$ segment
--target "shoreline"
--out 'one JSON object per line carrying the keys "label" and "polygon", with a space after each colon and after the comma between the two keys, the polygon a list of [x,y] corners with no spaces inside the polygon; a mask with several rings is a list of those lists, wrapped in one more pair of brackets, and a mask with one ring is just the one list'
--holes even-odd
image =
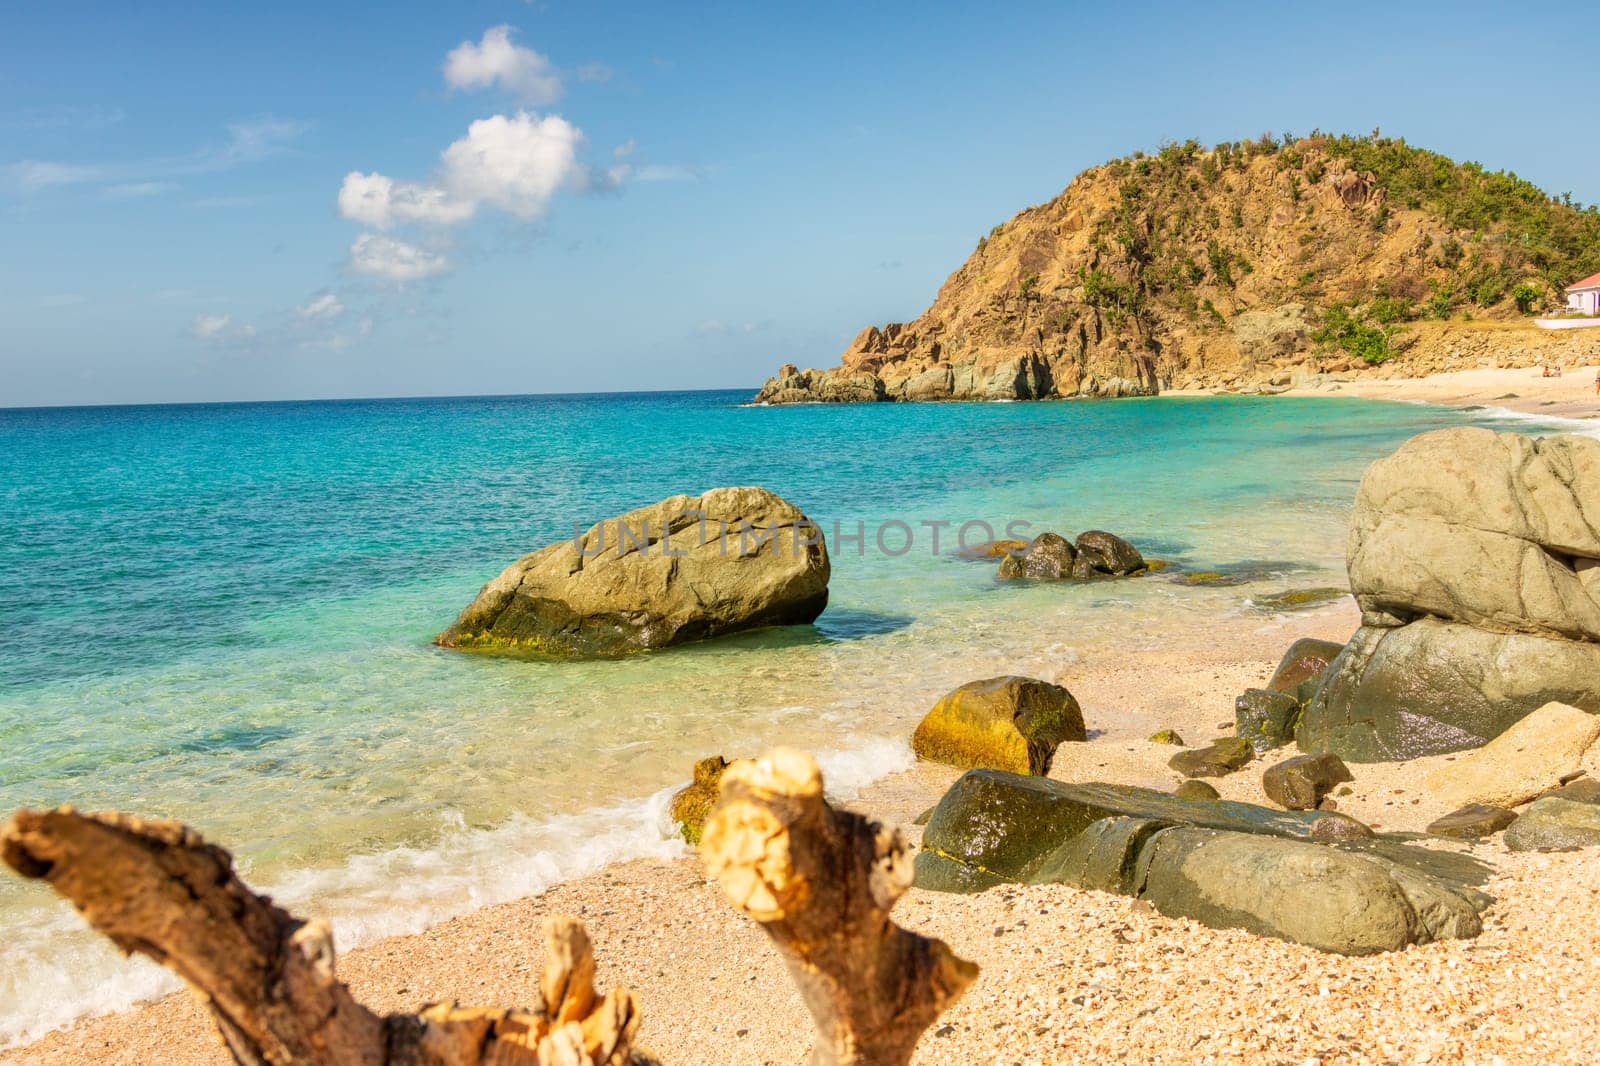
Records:
{"label": "shoreline", "polygon": [[[1600,1012],[1600,995],[1574,1004],[1565,998],[1562,966],[1543,968],[1538,949],[1567,925],[1580,929],[1600,916],[1577,855],[1513,855],[1496,840],[1476,850],[1497,864],[1484,935],[1370,959],[1350,959],[1149,913],[1125,898],[1055,886],[1007,886],[968,898],[913,890],[895,913],[902,925],[945,939],[984,968],[978,985],[942,1018],[951,1035],[925,1038],[915,1061],[980,1061],[1000,1047],[1047,1062],[1124,1055],[1141,1062],[1224,1038],[1206,1054],[1304,1057],[1328,1054],[1306,1012],[1325,1008],[1329,985],[1361,989],[1375,1004],[1398,989],[1492,1001],[1499,1028],[1485,1033],[1480,1010],[1462,1024],[1429,1031],[1430,1048],[1507,1056],[1507,1062],[1586,1062],[1567,1042],[1583,1034],[1583,1018]],[[602,985],[622,983],[641,1000],[644,1043],[667,1062],[707,1061],[708,1036],[717,1046],[714,1062],[804,1062],[812,1030],[802,1005],[766,936],[731,909],[690,857],[620,859],[531,896],[481,907],[416,933],[386,937],[340,955],[341,974],[361,1000],[382,1012],[444,999],[511,1006],[536,996],[541,918],[550,913],[573,913],[590,923]],[[1179,778],[1164,766],[1175,749],[1140,739],[1160,728],[1175,728],[1192,747],[1232,731],[1232,697],[1264,680],[1289,642],[1306,635],[1345,641],[1359,619],[1349,600],[1311,612],[1226,619],[1223,651],[1132,652],[1122,664],[1065,662],[1051,680],[1068,685],[1083,705],[1091,740],[1063,746],[1050,776],[1069,781],[1102,780],[1171,790]],[[109,1014],[83,1017],[30,1043],[0,1051],[0,1064],[114,1063],[227,1064],[202,1005],[186,991]],[[1539,419],[1600,419],[1592,366],[1544,379],[1536,368],[1469,370],[1422,377],[1321,381],[1279,394],[1396,400],[1447,406],[1480,404]],[[1356,767],[1355,794],[1339,798],[1340,809],[1384,831],[1419,831],[1434,815],[1405,786],[1444,758]],[[915,845],[921,834],[911,824],[960,774],[951,767],[922,763],[876,780],[844,805],[904,828]],[[1383,1011],[1363,1002],[1361,1023],[1342,1022],[1340,1062],[1418,1055],[1421,1021],[1392,1002]],[[1520,984],[1491,960],[1519,959],[1550,985],[1550,1006],[1577,1012],[1577,1025],[1556,1027],[1557,1042],[1541,1044],[1542,1016],[1519,1003]],[[1090,1007],[1097,1024],[1028,1026],[1018,1021],[1010,985],[1022,979],[1058,982],[1056,970],[1039,971],[1040,948],[1088,992],[1030,986],[1024,998],[1041,1019]],[[1157,964],[1181,987],[1151,999],[1165,1019],[1106,989],[1101,972]],[[1288,749],[1214,783],[1225,798],[1263,803],[1259,772]],[[1074,960],[1071,943],[1052,945],[1024,932],[1031,922],[1087,936],[1095,949]],[[1274,1016],[1206,975],[1221,969],[1238,985],[1273,991]],[[1212,1014],[1248,1024],[1247,1037],[1198,1031]],[[1441,966],[1467,981],[1468,992],[1437,984]],[[1586,947],[1577,965],[1600,966],[1600,951]],[[1198,389],[1162,395],[1227,395]],[[1593,752],[1585,767],[1600,778]]]}
{"label": "shoreline", "polygon": [[[903,926],[945,939],[983,968],[978,982],[922,1043],[915,1062],[989,1061],[1001,1044],[1020,1061],[1151,1060],[1200,1052],[1234,1062],[1268,1054],[1282,1059],[1363,1062],[1469,1048],[1475,1058],[1500,1053],[1509,1062],[1582,1062],[1568,1041],[1583,1028],[1546,1015],[1594,1015],[1600,998],[1571,997],[1572,966],[1600,966],[1600,950],[1576,938],[1600,909],[1587,885],[1583,855],[1512,855],[1497,841],[1474,849],[1497,864],[1484,935],[1371,958],[1350,958],[1158,915],[1126,898],[1058,886],[1005,886],[971,897],[912,890],[894,913]],[[691,857],[618,861],[530,897],[489,905],[414,934],[386,938],[340,955],[340,976],[376,1011],[411,1009],[430,1001],[515,1005],[536,996],[541,919],[551,913],[575,914],[590,925],[604,987],[620,983],[640,997],[644,1043],[666,1062],[797,1063],[805,1060],[813,1029],[776,951],[761,931],[733,910]],[[1179,778],[1164,763],[1176,749],[1141,739],[1158,728],[1175,728],[1192,745],[1231,732],[1233,695],[1264,680],[1284,648],[1301,635],[1344,640],[1359,620],[1349,601],[1303,614],[1233,618],[1219,626],[1221,655],[1197,649],[1144,651],[1112,664],[1067,663],[1056,673],[1083,704],[1091,739],[1061,746],[1051,777],[1172,788]],[[0,1055],[5,1066],[81,1063],[222,1066],[229,1062],[198,999],[183,991],[118,1013],[89,1017]],[[1341,810],[1385,830],[1416,831],[1437,814],[1411,795],[1411,784],[1440,758],[1355,766],[1354,793],[1339,800]],[[922,763],[878,780],[845,805],[903,827],[914,844],[921,834],[911,823],[960,773],[952,767]],[[1244,772],[1214,781],[1225,798],[1264,803],[1259,772],[1271,754]],[[1568,963],[1546,962],[1547,943],[1564,941],[1570,948]],[[1549,986],[1544,1008],[1529,1009],[1522,998],[1527,989]],[[1330,1005],[1334,987],[1349,997]]]}

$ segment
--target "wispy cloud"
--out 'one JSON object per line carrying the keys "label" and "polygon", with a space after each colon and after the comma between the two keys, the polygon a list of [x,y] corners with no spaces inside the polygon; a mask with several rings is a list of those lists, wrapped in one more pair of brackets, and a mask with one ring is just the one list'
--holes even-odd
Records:
{"label": "wispy cloud", "polygon": [[390,236],[366,233],[357,237],[349,249],[350,268],[355,272],[397,282],[410,282],[440,274],[449,267],[448,260],[442,255]]}
{"label": "wispy cloud", "polygon": [[183,154],[135,160],[84,163],[26,159],[15,162],[5,167],[14,185],[24,192],[33,193],[59,186],[93,183],[128,188],[144,188],[170,182],[174,179],[217,173],[265,160],[289,151],[294,141],[309,127],[304,122],[270,117],[229,124],[225,140]]}
{"label": "wispy cloud", "polygon": [[330,292],[326,292],[314,298],[306,304],[297,309],[301,318],[311,320],[330,320],[338,317],[343,314],[345,308],[336,295]]}
{"label": "wispy cloud", "polygon": [[162,195],[176,190],[180,187],[176,183],[161,181],[148,181],[142,182],[117,184],[106,187],[103,194],[108,198],[116,200],[139,199]]}

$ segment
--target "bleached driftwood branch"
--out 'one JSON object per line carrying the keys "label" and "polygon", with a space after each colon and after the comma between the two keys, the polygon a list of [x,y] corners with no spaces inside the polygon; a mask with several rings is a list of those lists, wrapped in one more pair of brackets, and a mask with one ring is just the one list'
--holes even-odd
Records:
{"label": "bleached driftwood branch", "polygon": [[810,754],[779,748],[760,760],[734,762],[721,777],[720,800],[707,819],[700,849],[708,870],[739,909],[763,926],[785,956],[820,1033],[812,1056],[816,1066],[898,1066],[908,1062],[921,1033],[965,990],[977,974],[977,966],[956,956],[945,943],[903,930],[889,918],[890,909],[912,882],[912,858],[900,833],[851,812],[835,810],[824,799],[821,771]]}
{"label": "bleached driftwood branch", "polygon": [[123,814],[81,814],[66,806],[50,812],[19,811],[0,830],[0,858],[25,877],[43,879],[78,908],[88,922],[127,952],[144,954],[179,974],[207,1003],[232,1057],[243,1066],[634,1066],[654,1061],[633,1046],[640,1016],[633,996],[619,988],[597,998],[594,961],[587,932],[575,918],[552,918],[546,924],[546,958],[541,990],[544,1002],[525,1011],[432,1004],[417,1014],[379,1016],[357,1002],[336,975],[332,932],[324,922],[297,920],[237,879],[229,853],[176,821],[147,821]]}

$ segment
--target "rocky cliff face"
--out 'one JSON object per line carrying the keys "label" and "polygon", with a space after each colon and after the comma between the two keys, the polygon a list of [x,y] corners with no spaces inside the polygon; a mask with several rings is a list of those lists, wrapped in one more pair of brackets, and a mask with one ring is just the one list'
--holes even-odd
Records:
{"label": "rocky cliff face", "polygon": [[[1290,143],[1264,139],[1203,150],[1192,143],[1086,170],[1052,201],[1023,211],[988,234],[918,319],[862,329],[833,370],[803,370],[786,363],[755,398],[768,403],[1150,395],[1174,387],[1245,387],[1406,359],[1408,321],[1473,313],[1478,317],[1515,317],[1524,307],[1549,303],[1566,273],[1600,263],[1600,216],[1551,199],[1527,183],[1382,139],[1313,137]],[[1424,355],[1438,362],[1454,343],[1432,332]]]}

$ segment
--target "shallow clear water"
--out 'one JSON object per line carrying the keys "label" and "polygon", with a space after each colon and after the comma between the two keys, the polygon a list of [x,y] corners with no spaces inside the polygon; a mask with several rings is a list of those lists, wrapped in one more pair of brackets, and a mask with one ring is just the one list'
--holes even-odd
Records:
{"label": "shallow clear water", "polygon": [[[1155,644],[1260,592],[1339,579],[1345,514],[1363,466],[1414,432],[1494,414],[1338,399],[1163,399],[1091,403],[745,408],[745,392],[0,411],[0,811],[66,802],[184,819],[233,849],[248,877],[300,911],[333,917],[345,945],[530,892],[619,856],[674,853],[661,801],[697,757],[793,743],[827,752],[830,782],[848,788],[908,763],[903,737],[933,694],[972,677]],[[828,531],[866,529],[865,544],[834,542],[830,608],[817,623],[609,663],[534,663],[442,652],[428,643],[485,582],[516,556],[614,513],[678,492],[754,482],[792,499]],[[167,986],[155,967],[119,960],[43,889],[0,878],[0,1045]],[[1002,587],[992,568],[950,554],[957,526],[973,520],[1073,533],[1092,526],[1122,533],[1150,554],[1198,567],[1254,561],[1255,584],[1228,589],[1184,588],[1160,576],[1079,587]],[[926,522],[945,522],[937,555]]]}

